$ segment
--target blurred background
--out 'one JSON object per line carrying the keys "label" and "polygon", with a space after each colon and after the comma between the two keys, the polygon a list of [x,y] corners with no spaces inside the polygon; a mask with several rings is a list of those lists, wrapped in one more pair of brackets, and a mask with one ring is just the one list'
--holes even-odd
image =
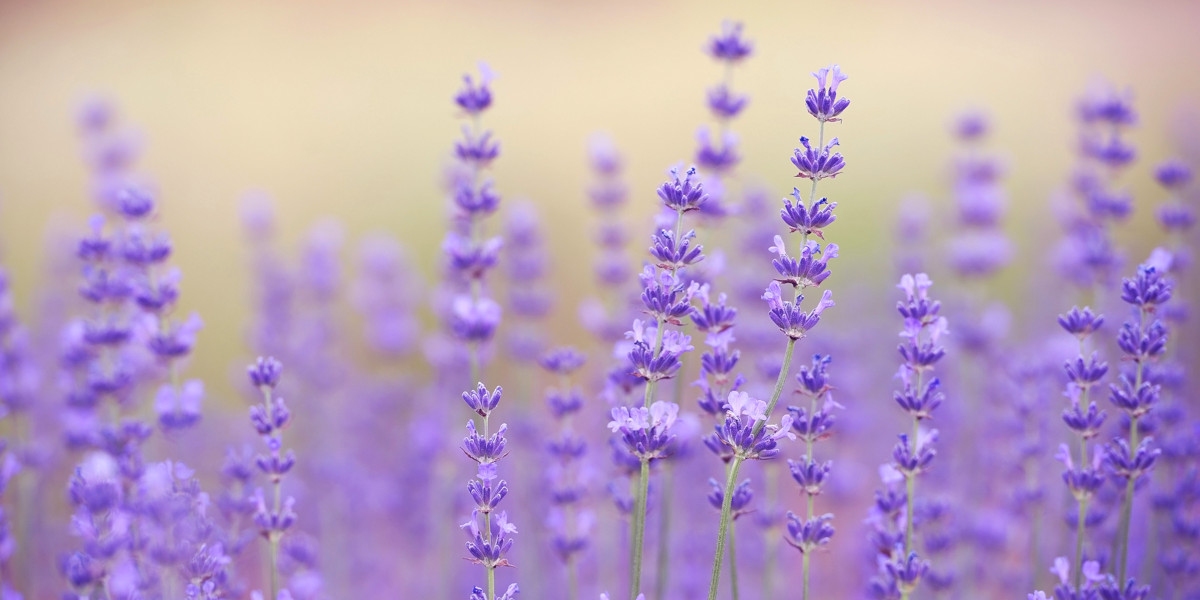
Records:
{"label": "blurred background", "polygon": [[[627,157],[633,214],[649,216],[657,207],[654,191],[669,164],[691,157],[697,125],[710,122],[702,94],[721,77],[720,67],[702,53],[702,45],[724,18],[743,20],[756,55],[737,71],[735,83],[753,102],[735,126],[744,147],[740,175],[782,196],[794,183],[789,153],[809,123],[802,104],[814,68],[836,62],[852,77],[842,92],[854,102],[853,117],[836,128],[851,167],[826,189],[840,200],[837,240],[843,244],[842,265],[865,278],[890,276],[889,243],[898,197],[922,191],[944,207],[951,118],[964,108],[982,108],[995,118],[992,147],[1008,155],[1012,204],[1006,227],[1020,248],[1017,262],[1001,280],[1004,294],[1025,293],[1016,285],[1055,226],[1047,216],[1049,198],[1066,180],[1075,153],[1074,101],[1095,77],[1133,89],[1141,121],[1131,134],[1140,162],[1126,177],[1142,208],[1156,201],[1150,166],[1196,140],[1200,78],[1196,74],[1198,4],[1166,1],[1133,10],[1123,1],[858,3],[582,2],[261,1],[153,2],[0,2],[0,246],[15,281],[19,312],[26,312],[41,281],[48,229],[79,228],[92,208],[73,114],[81,100],[96,93],[112,99],[145,144],[140,170],[154,178],[161,193],[163,225],[174,235],[177,263],[185,274],[182,308],[199,312],[206,320],[192,369],[199,375],[223,374],[231,356],[241,353],[250,275],[238,215],[240,198],[257,189],[275,198],[283,243],[292,244],[323,216],[342,222],[348,240],[381,229],[401,237],[426,277],[434,276],[446,212],[439,180],[459,124],[451,99],[461,75],[485,59],[499,75],[488,123],[502,141],[504,157],[495,167],[499,190],[508,197],[527,196],[544,212],[561,302],[555,318],[572,332],[575,300],[589,292],[585,230],[586,137],[607,131]],[[1138,209],[1126,236],[1149,230],[1150,211]]]}

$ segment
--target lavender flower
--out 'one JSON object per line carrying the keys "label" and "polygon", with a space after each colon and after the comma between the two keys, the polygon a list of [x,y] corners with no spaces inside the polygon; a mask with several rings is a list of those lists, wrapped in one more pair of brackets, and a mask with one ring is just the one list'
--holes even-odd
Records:
{"label": "lavender flower", "polygon": [[546,519],[552,533],[551,545],[555,555],[566,565],[568,584],[568,598],[573,600],[578,597],[578,564],[576,557],[588,547],[595,516],[586,503],[588,492],[585,457],[587,445],[583,437],[573,430],[573,416],[583,408],[582,391],[570,385],[570,375],[584,365],[585,357],[572,348],[559,348],[547,351],[538,362],[547,372],[560,378],[560,386],[547,389],[546,398],[552,414],[558,422],[558,434],[547,445],[551,460],[550,479],[551,510]]}
{"label": "lavender flower", "polygon": [[257,434],[263,437],[267,452],[257,456],[255,462],[258,469],[271,483],[271,500],[267,500],[261,488],[256,490],[254,498],[256,505],[253,519],[261,535],[268,543],[270,555],[270,597],[275,597],[281,592],[278,577],[280,573],[279,553],[280,541],[298,517],[294,511],[295,498],[283,499],[282,488],[283,477],[296,465],[294,451],[283,452],[282,430],[291,422],[291,414],[283,398],[276,394],[283,366],[272,357],[260,358],[246,369],[251,384],[260,392],[262,401],[250,408],[250,420]]}
{"label": "lavender flower", "polygon": [[[512,534],[518,533],[515,525],[508,521],[506,512],[496,510],[508,492],[507,482],[498,478],[498,461],[505,456],[507,424],[502,424],[494,434],[490,430],[490,416],[502,398],[502,390],[497,386],[491,393],[481,381],[474,390],[462,393],[465,403],[481,418],[482,432],[472,420],[467,423],[467,436],[463,442],[463,451],[477,466],[476,476],[467,484],[468,492],[474,503],[470,519],[460,526],[468,535],[466,547],[469,555],[468,560],[485,567],[487,580],[487,599],[495,598],[495,571],[497,567],[511,566],[506,557],[513,544]],[[483,592],[477,586],[472,594]],[[516,594],[515,587],[510,587],[509,593]]]}

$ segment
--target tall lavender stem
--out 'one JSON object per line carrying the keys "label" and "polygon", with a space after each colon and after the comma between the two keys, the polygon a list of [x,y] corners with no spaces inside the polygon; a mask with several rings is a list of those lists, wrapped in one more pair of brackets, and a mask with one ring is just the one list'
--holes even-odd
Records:
{"label": "tall lavender stem", "polygon": [[[824,126],[827,121],[838,121],[840,114],[849,106],[849,100],[837,97],[837,88],[846,77],[835,64],[812,74],[818,81],[818,90],[809,90],[806,101],[807,110],[820,124],[821,143],[815,150],[806,137],[799,138],[805,150],[795,149],[791,162],[799,171],[798,176],[812,180],[808,209],[804,208],[798,189],[794,191],[797,207],[785,200],[781,216],[790,229],[802,234],[801,255],[798,259],[789,256],[781,238],[777,237],[776,246],[770,249],[780,256],[773,262],[781,278],[771,283],[762,297],[768,303],[770,319],[788,338],[781,368],[770,400],[765,403],[765,415],[750,428],[751,438],[760,435],[766,422],[778,402],[789,374],[796,341],[818,323],[821,312],[833,305],[831,291],[825,290],[818,304],[807,314],[801,308],[803,287],[820,284],[828,274],[825,268],[826,261],[836,255],[837,248],[834,244],[823,260],[817,258],[821,251],[817,244],[808,242],[808,236],[833,222],[832,205],[822,208],[826,201],[815,201],[818,180],[837,176],[846,164],[842,155],[832,151],[838,140],[824,145]],[[730,503],[741,465],[748,456],[740,456],[735,452],[729,466],[720,521],[708,596],[709,600],[716,598],[727,535],[732,516]],[[784,301],[780,281],[793,285],[795,289],[792,301]],[[784,416],[790,428],[792,416]],[[820,267],[812,271],[818,263]]]}

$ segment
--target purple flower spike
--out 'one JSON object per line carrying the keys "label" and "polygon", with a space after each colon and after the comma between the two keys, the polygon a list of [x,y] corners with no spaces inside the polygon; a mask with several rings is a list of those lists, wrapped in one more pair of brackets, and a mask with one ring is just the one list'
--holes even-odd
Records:
{"label": "purple flower spike", "polygon": [[1193,178],[1193,173],[1191,168],[1185,163],[1178,159],[1170,159],[1160,164],[1155,171],[1155,177],[1158,183],[1165,188],[1172,191],[1177,191],[1186,188]]}
{"label": "purple flower spike", "polygon": [[463,86],[456,94],[454,98],[456,104],[470,115],[476,115],[484,111],[491,106],[492,96],[489,86],[495,77],[489,66],[481,62],[478,66],[480,75],[477,83],[469,74],[463,75]]}
{"label": "purple flower spike", "polygon": [[742,37],[743,29],[743,23],[726,21],[722,25],[721,33],[710,38],[706,51],[715,59],[731,63],[735,63],[749,56],[753,50],[753,45],[747,40]]}
{"label": "purple flower spike", "polygon": [[837,64],[821,69],[812,74],[817,80],[819,87],[815,90],[811,89],[807,92],[806,105],[810,114],[821,122],[836,122],[841,120],[839,117],[849,105],[850,101],[844,98],[838,98],[837,89],[842,81],[848,79]]}
{"label": "purple flower spike", "polygon": [[483,383],[479,383],[476,389],[465,392],[463,392],[462,397],[464,401],[474,412],[482,417],[487,417],[490,412],[495,409],[502,397],[502,388],[498,386],[489,392]]}
{"label": "purple flower spike", "polygon": [[791,162],[800,172],[795,176],[818,181],[822,179],[836,177],[845,168],[845,160],[841,154],[832,150],[834,146],[838,146],[838,139],[834,138],[823,148],[813,148],[808,137],[801,137],[800,142],[804,149],[795,149]]}
{"label": "purple flower spike", "polygon": [[248,375],[252,385],[257,388],[267,387],[274,389],[278,384],[282,371],[282,364],[277,360],[272,357],[263,358],[259,357],[256,362],[247,369]]}
{"label": "purple flower spike", "polygon": [[[734,519],[751,512],[748,508],[753,499],[753,492],[750,486],[750,481],[747,479],[738,484],[731,499],[731,510]],[[709,504],[720,511],[724,501],[724,494],[723,485],[710,477],[709,482],[711,490],[707,497]]]}
{"label": "purple flower spike", "polygon": [[707,104],[713,115],[719,119],[733,119],[750,103],[747,95],[734,93],[726,84],[721,84],[707,90]]}
{"label": "purple flower spike", "polygon": [[828,544],[835,532],[834,528],[831,522],[834,515],[826,514],[806,520],[790,511],[787,514],[787,531],[784,539],[803,554],[808,554]]}
{"label": "purple flower spike", "polygon": [[685,173],[681,180],[678,168],[673,168],[669,171],[671,179],[661,185],[658,190],[658,196],[668,208],[680,212],[687,212],[699,209],[708,198],[697,175],[695,167],[691,167]]}
{"label": "purple flower spike", "polygon": [[778,281],[772,281],[761,298],[768,303],[769,315],[772,321],[782,333],[795,340],[805,337],[806,333],[817,325],[824,310],[835,305],[832,299],[832,294],[831,290],[825,290],[818,304],[811,311],[806,312],[800,307],[799,302],[787,301],[783,299],[782,292]]}
{"label": "purple flower spike", "polygon": [[807,235],[814,234],[824,240],[822,229],[837,220],[832,211],[838,206],[836,202],[830,203],[824,198],[806,207],[798,188],[794,188],[792,194],[796,201],[795,206],[785,198],[781,216],[792,232],[797,232]]}
{"label": "purple flower spike", "polygon": [[1086,338],[1096,331],[1100,329],[1104,322],[1104,317],[1098,314],[1094,314],[1088,306],[1081,310],[1077,307],[1073,307],[1071,311],[1058,317],[1058,322],[1064,330],[1074,336],[1081,338]]}

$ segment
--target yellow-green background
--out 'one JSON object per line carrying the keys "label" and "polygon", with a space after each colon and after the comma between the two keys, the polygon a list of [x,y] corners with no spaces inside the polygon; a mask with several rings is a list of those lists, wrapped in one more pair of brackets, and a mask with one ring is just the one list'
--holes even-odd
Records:
{"label": "yellow-green background", "polygon": [[[1140,252],[1151,244],[1133,236],[1154,232],[1147,215],[1161,197],[1150,183],[1149,165],[1173,153],[1181,132],[1200,130],[1185,108],[1200,100],[1198,3],[1094,0],[1062,2],[775,2],[385,2],[109,0],[0,2],[0,249],[14,276],[20,308],[27,315],[39,281],[48,222],[81,223],[90,209],[72,114],[79,99],[94,91],[110,96],[147,141],[141,168],[161,185],[163,224],[172,231],[185,281],[183,308],[200,312],[207,321],[192,370],[221,388],[230,359],[240,355],[251,290],[238,217],[238,198],[248,190],[268,190],[280,208],[282,239],[293,247],[307,227],[326,214],[341,220],[351,238],[382,228],[402,237],[427,275],[433,275],[445,214],[437,180],[458,124],[450,100],[461,73],[485,58],[498,73],[495,108],[486,117],[505,149],[494,173],[506,196],[529,196],[545,211],[561,301],[556,319],[571,321],[576,300],[589,289],[591,246],[582,241],[589,212],[580,190],[586,182],[585,138],[596,129],[611,132],[628,157],[636,214],[647,215],[656,207],[653,192],[666,165],[692,154],[695,127],[709,120],[701,98],[721,72],[699,49],[725,17],[744,20],[757,52],[736,74],[735,85],[754,96],[749,110],[734,124],[744,143],[743,174],[755,174],[779,196],[795,182],[787,158],[799,135],[813,130],[801,102],[813,69],[837,61],[851,75],[842,92],[854,101],[846,122],[835,127],[851,167],[824,190],[840,202],[835,238],[844,245],[842,264],[859,276],[887,275],[892,215],[902,193],[922,189],[943,200],[950,116],[964,107],[985,107],[996,119],[994,145],[1010,156],[1012,205],[1008,226],[1028,263],[1050,244],[1048,200],[1070,169],[1075,130],[1071,105],[1092,78],[1101,77],[1134,88],[1142,121],[1132,136],[1142,159],[1125,180],[1138,192],[1138,218],[1124,236]],[[1003,289],[1016,290],[1028,268],[1020,265],[1005,275]]]}

